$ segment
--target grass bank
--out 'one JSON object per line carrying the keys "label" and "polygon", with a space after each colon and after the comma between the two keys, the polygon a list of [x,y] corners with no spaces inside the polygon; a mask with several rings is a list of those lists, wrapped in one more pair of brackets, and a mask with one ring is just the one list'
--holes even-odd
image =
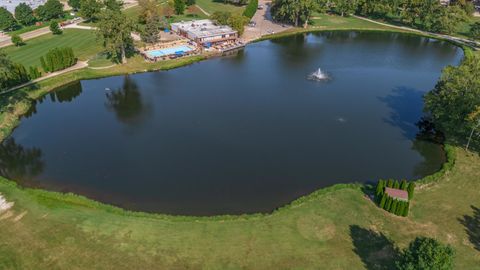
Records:
{"label": "grass bank", "polygon": [[364,197],[361,185],[340,185],[320,190],[269,215],[228,216],[211,218],[177,217],[129,212],[92,201],[76,195],[21,188],[9,180],[0,179],[0,192],[10,201],[15,202],[15,207],[0,215],[0,269],[76,269],[89,268],[93,265],[98,269],[289,269],[391,269],[396,247],[405,247],[409,241],[420,235],[434,237],[455,247],[457,252],[455,261],[457,269],[479,269],[480,257],[474,231],[480,219],[478,193],[480,187],[480,158],[455,148],[456,157],[455,165],[436,179],[418,188],[409,219],[394,216],[380,209]]}

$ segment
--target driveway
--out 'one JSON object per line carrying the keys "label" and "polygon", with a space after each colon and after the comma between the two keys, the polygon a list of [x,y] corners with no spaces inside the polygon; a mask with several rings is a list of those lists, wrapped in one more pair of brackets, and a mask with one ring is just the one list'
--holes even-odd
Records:
{"label": "driveway", "polygon": [[270,0],[259,0],[259,5],[263,5],[263,9],[258,9],[251,21],[256,23],[256,27],[251,27],[247,26],[243,35],[242,34],[242,39],[247,42],[257,39],[263,36],[284,31],[292,27],[288,25],[283,25],[279,23],[274,22],[272,18],[270,10],[271,2]]}

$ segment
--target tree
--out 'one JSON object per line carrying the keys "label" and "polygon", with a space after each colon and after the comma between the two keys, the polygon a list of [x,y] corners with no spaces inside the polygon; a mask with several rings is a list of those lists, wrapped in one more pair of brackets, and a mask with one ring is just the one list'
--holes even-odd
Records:
{"label": "tree", "polygon": [[154,0],[141,0],[139,2],[138,1],[140,9],[140,13],[138,17],[138,22],[142,24],[146,24],[149,19],[153,17],[156,17],[161,16],[160,8],[157,6],[157,2]]}
{"label": "tree", "polygon": [[386,211],[390,211],[393,201],[392,197],[388,196],[386,197],[388,197],[386,202],[384,210],[385,209]]}
{"label": "tree", "polygon": [[186,0],[186,4],[187,6],[191,6],[196,4],[196,0]]}
{"label": "tree", "polygon": [[0,90],[4,90],[16,85],[23,83],[28,81],[29,79],[27,72],[24,66],[20,64],[12,62],[7,56],[7,55],[0,50]]}
{"label": "tree", "polygon": [[406,180],[402,180],[400,185],[400,189],[403,190],[407,190],[408,184]]}
{"label": "tree", "polygon": [[219,24],[224,25],[226,25],[227,24],[230,17],[231,17],[231,13],[227,11],[215,11],[210,17],[210,19],[214,21]]}
{"label": "tree", "polygon": [[407,190],[409,199],[410,201],[413,197],[414,196],[415,184],[414,182],[410,182],[408,185],[408,186]]}
{"label": "tree", "polygon": [[428,114],[431,120],[440,131],[457,139],[463,141],[467,138],[475,124],[471,121],[468,121],[468,117],[480,103],[480,57],[474,54],[466,57],[459,66],[450,66],[445,68],[439,81],[433,90],[426,94],[425,99],[425,110]]}
{"label": "tree", "polygon": [[49,21],[49,20],[62,18],[64,16],[63,5],[60,1],[56,0],[47,0],[47,1],[44,5],[40,6],[36,9],[36,13],[39,18],[44,21]]}
{"label": "tree", "polygon": [[119,11],[121,10],[123,6],[123,2],[121,2],[117,0],[104,0],[103,6],[107,9],[114,11]]}
{"label": "tree", "polygon": [[24,45],[24,41],[23,40],[19,35],[15,34],[16,35],[12,35],[11,40],[14,45],[18,47]]}
{"label": "tree", "polygon": [[15,17],[17,21],[21,24],[25,26],[33,25],[36,21],[32,8],[28,5],[24,3],[20,3],[15,9]]}
{"label": "tree", "polygon": [[10,31],[14,29],[15,28],[17,24],[15,19],[11,13],[6,9],[4,7],[0,7],[0,30],[6,31]]}
{"label": "tree", "polygon": [[272,15],[275,20],[294,24],[296,27],[302,24],[306,27],[313,11],[314,11],[317,6],[317,2],[312,0],[275,0],[272,5],[271,9]]}
{"label": "tree", "polygon": [[120,11],[113,11],[108,9],[101,12],[97,33],[97,37],[101,39],[106,50],[114,61],[118,61],[126,64],[128,55],[133,49],[133,41],[131,35],[133,28],[133,23]]}
{"label": "tree", "polygon": [[392,204],[389,210],[389,212],[393,213],[394,214],[396,213],[398,202],[398,200],[394,199]]}
{"label": "tree", "polygon": [[377,184],[376,190],[375,194],[377,198],[378,198],[383,195],[385,186],[385,181],[383,180],[379,180]]}
{"label": "tree", "polygon": [[394,182],[394,180],[393,179],[389,179],[387,183],[387,187],[392,188],[393,188]]}
{"label": "tree", "polygon": [[446,7],[442,7],[436,14],[436,19],[434,22],[434,26],[429,30],[431,31],[445,33],[449,34],[454,32],[459,27],[460,23],[468,21],[468,17],[464,10],[463,10],[458,6],[450,6]]}
{"label": "tree", "polygon": [[95,21],[97,20],[103,6],[99,1],[95,0],[80,0],[80,9],[79,11],[81,16],[87,20],[91,21]]}
{"label": "tree", "polygon": [[422,237],[418,237],[409,244],[408,248],[403,251],[401,257],[397,262],[397,266],[399,270],[414,270],[418,269],[427,270],[446,270],[453,269],[454,249],[449,245],[445,245],[434,239]]}
{"label": "tree", "polygon": [[227,25],[228,25],[238,32],[239,35],[242,35],[244,31],[244,26],[249,22],[249,18],[246,17],[242,15],[233,14],[227,21]]}
{"label": "tree", "polygon": [[398,180],[395,180],[393,188],[398,189],[400,188],[400,182],[399,184]]}
{"label": "tree", "polygon": [[334,0],[334,11],[341,15],[342,17],[349,14],[354,13],[357,7],[358,3],[356,0]]}
{"label": "tree", "polygon": [[152,44],[158,42],[160,33],[161,31],[162,23],[162,19],[160,14],[159,13],[153,14],[147,17],[145,27],[143,31],[141,33],[141,37],[144,42]]}
{"label": "tree", "polygon": [[480,39],[480,22],[478,22],[474,23],[471,27],[470,32],[470,36],[475,39]]}
{"label": "tree", "polygon": [[[477,106],[475,110],[468,116],[468,119],[471,123],[472,121],[472,129],[468,138],[468,140],[466,146],[466,151],[468,151],[473,137],[474,136],[476,131],[480,128],[480,106]],[[477,135],[480,137],[480,134]]]}
{"label": "tree", "polygon": [[184,14],[185,9],[186,7],[185,0],[174,0],[174,8],[175,14],[180,15]]}
{"label": "tree", "polygon": [[52,20],[50,23],[49,28],[51,32],[55,35],[59,35],[63,33],[63,32],[58,23],[56,20]]}
{"label": "tree", "polygon": [[81,0],[68,0],[68,4],[71,8],[72,6],[72,9],[77,10],[79,10],[81,6]]}
{"label": "tree", "polygon": [[380,208],[384,209],[386,201],[387,201],[387,195],[385,194],[383,194],[380,201],[379,206]]}

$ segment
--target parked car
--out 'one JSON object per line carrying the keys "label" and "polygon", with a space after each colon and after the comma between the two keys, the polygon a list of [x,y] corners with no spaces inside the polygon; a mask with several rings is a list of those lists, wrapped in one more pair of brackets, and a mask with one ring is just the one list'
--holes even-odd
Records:
{"label": "parked car", "polygon": [[250,27],[255,27],[256,26],[256,22],[252,21],[250,21],[248,25]]}
{"label": "parked car", "polygon": [[264,6],[262,5],[258,5],[258,10],[260,10],[264,9]]}

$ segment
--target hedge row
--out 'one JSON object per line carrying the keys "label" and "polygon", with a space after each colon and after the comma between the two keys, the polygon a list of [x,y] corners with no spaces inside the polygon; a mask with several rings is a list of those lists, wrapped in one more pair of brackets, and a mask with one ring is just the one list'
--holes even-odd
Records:
{"label": "hedge row", "polygon": [[246,8],[243,13],[243,16],[245,16],[251,19],[255,14],[258,8],[258,0],[250,0]]}

